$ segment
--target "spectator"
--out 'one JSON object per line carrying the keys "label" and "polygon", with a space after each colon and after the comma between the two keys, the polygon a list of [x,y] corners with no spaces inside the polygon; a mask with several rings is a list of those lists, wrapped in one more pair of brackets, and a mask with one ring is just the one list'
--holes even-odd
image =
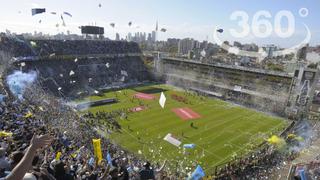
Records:
{"label": "spectator", "polygon": [[10,169],[10,164],[6,156],[6,152],[4,148],[0,148],[0,169],[2,170],[6,170],[6,171]]}
{"label": "spectator", "polygon": [[[47,146],[51,143],[52,139],[49,135],[44,135],[40,136],[34,135],[32,139],[31,140],[30,146],[28,147],[26,152],[25,154],[19,163],[14,167],[12,171],[9,175],[4,178],[7,180],[19,180],[23,178],[26,174],[29,169],[30,171],[31,164],[38,150]],[[31,175],[26,175],[30,178],[31,178]]]}

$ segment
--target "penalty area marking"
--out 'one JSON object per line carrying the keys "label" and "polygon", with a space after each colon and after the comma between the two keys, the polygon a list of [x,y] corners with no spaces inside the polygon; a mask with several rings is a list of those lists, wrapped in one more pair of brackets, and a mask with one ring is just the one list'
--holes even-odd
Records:
{"label": "penalty area marking", "polygon": [[186,107],[184,108],[178,108],[172,109],[173,112],[183,120],[197,119],[202,117],[197,113],[192,110],[192,109]]}
{"label": "penalty area marking", "polygon": [[135,98],[147,100],[154,100],[155,98],[155,96],[150,94],[140,93],[136,93],[136,95],[135,93],[133,97]]}

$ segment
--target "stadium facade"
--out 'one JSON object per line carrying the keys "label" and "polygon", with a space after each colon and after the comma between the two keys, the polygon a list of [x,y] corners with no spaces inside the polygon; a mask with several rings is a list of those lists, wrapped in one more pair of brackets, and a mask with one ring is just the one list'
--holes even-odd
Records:
{"label": "stadium facade", "polygon": [[226,100],[257,109],[293,119],[309,118],[310,119],[319,119],[320,115],[320,107],[317,99],[317,93],[320,89],[319,80],[319,70],[305,68],[302,66],[297,68],[294,74],[238,66],[218,64],[208,64],[197,61],[191,60],[167,57],[160,56],[155,56],[155,67],[157,74],[161,76],[169,84],[192,90],[197,91]]}

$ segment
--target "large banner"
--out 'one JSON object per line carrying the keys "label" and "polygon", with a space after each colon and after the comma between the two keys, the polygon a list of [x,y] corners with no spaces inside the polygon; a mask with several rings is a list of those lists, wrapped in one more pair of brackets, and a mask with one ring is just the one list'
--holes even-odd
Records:
{"label": "large banner", "polygon": [[102,159],[102,155],[101,144],[101,140],[99,139],[92,139],[93,143],[94,154],[95,158],[99,161],[97,162],[100,163]]}

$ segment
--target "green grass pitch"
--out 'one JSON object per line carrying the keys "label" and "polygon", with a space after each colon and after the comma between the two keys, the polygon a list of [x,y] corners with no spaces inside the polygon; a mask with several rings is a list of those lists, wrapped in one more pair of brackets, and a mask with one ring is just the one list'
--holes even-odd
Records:
{"label": "green grass pitch", "polygon": [[[169,161],[169,166],[188,172],[197,164],[200,164],[206,171],[210,171],[215,166],[228,161],[236,156],[239,157],[251,151],[258,145],[273,134],[277,134],[287,126],[288,122],[283,119],[269,115],[250,109],[235,105],[221,100],[188,94],[186,92],[167,85],[148,85],[139,87],[105,93],[104,97],[96,96],[91,96],[78,101],[97,100],[107,98],[118,98],[119,102],[114,104],[92,107],[87,110],[92,112],[103,111],[110,111],[125,108],[131,108],[139,106],[139,101],[135,99],[133,103],[129,100],[136,92],[145,92],[152,93],[156,96],[156,100],[140,100],[140,103],[147,104],[148,108],[139,112],[130,113],[127,120],[123,119],[119,119],[122,129],[121,133],[115,131],[110,135],[112,140],[129,151],[155,162],[160,162],[166,159]],[[201,118],[187,121],[182,120],[171,110],[171,108],[188,107],[202,116]],[[193,143],[197,145],[194,149],[185,149],[176,147],[163,140],[167,133],[171,133],[184,143]],[[171,98],[172,93],[186,97],[192,104],[185,104],[177,101]],[[163,91],[167,99],[164,110],[159,104],[160,91]],[[191,121],[197,128],[190,128]]]}

